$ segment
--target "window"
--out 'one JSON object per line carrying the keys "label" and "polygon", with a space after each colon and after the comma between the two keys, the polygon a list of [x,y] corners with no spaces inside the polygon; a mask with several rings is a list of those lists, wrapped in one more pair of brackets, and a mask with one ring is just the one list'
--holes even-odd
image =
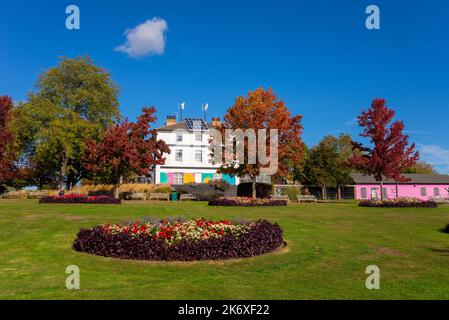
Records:
{"label": "window", "polygon": [[440,189],[437,187],[435,187],[434,190],[434,196],[440,196]]}
{"label": "window", "polygon": [[176,185],[182,185],[183,183],[183,173],[174,173],[173,184]]}
{"label": "window", "polygon": [[201,142],[202,140],[202,134],[200,133],[196,133],[195,136],[195,141],[197,141]]}
{"label": "window", "polygon": [[367,189],[365,188],[361,188],[361,197],[362,199],[366,199],[367,197]]}
{"label": "window", "polygon": [[178,142],[182,142],[183,140],[183,135],[179,133],[177,133],[176,136],[176,141]]}
{"label": "window", "polygon": [[213,180],[216,180],[214,181],[218,180],[222,180],[222,174],[215,173],[213,176]]}
{"label": "window", "polygon": [[202,162],[202,150],[195,150],[195,161],[198,162]]}
{"label": "window", "polygon": [[183,153],[182,150],[178,150],[180,149],[176,150],[175,155],[175,161],[182,162]]}
{"label": "window", "polygon": [[421,194],[421,196],[427,196],[427,189],[424,187],[423,186],[420,190]]}

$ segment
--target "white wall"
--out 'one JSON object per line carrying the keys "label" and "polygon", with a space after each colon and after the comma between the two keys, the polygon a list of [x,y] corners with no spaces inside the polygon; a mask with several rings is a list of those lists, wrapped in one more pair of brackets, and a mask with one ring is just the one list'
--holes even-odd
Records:
{"label": "white wall", "polygon": [[[165,155],[166,159],[165,166],[194,167],[203,167],[218,168],[220,165],[212,165],[211,160],[209,144],[209,134],[206,132],[202,134],[202,141],[196,141],[194,131],[193,133],[186,130],[179,130],[171,132],[158,132],[158,139],[162,139],[168,144],[171,151],[170,155]],[[195,160],[195,153],[198,149],[202,152],[202,161],[200,162]],[[176,150],[182,150],[182,162],[176,160]],[[175,141],[177,134],[182,134],[183,138],[182,142]]]}

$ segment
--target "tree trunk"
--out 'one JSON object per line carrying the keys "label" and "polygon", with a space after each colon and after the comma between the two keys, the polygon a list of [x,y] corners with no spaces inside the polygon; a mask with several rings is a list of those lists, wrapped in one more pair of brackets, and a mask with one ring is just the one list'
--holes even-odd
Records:
{"label": "tree trunk", "polygon": [[337,188],[337,200],[341,200],[341,188],[339,185]]}
{"label": "tree trunk", "polygon": [[383,180],[381,180],[380,183],[380,191],[381,201],[384,201],[383,185]]}
{"label": "tree trunk", "polygon": [[252,178],[252,198],[255,199],[257,198],[256,187],[256,178],[254,178],[256,177]]}
{"label": "tree trunk", "polygon": [[327,194],[326,187],[324,186],[322,186],[322,200],[326,200],[327,198]]}
{"label": "tree trunk", "polygon": [[60,181],[59,183],[61,192],[63,189],[64,191],[65,184],[65,180],[67,173],[67,163],[68,161],[64,154],[63,156],[60,173]]}
{"label": "tree trunk", "polygon": [[398,194],[399,191],[398,184],[396,181],[396,199],[399,199],[399,192]]}
{"label": "tree trunk", "polygon": [[115,199],[119,199],[120,197],[120,185],[121,185],[123,180],[123,176],[120,176],[117,182],[116,187],[114,194]]}

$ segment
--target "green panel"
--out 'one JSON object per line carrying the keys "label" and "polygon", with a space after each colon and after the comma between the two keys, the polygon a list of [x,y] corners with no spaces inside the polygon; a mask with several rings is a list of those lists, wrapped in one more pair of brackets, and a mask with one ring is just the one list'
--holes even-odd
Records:
{"label": "green panel", "polygon": [[213,180],[213,174],[209,173],[203,173],[202,176],[202,182],[205,183],[206,183]]}
{"label": "green panel", "polygon": [[160,183],[163,184],[167,184],[168,182],[168,178],[167,173],[160,173]]}

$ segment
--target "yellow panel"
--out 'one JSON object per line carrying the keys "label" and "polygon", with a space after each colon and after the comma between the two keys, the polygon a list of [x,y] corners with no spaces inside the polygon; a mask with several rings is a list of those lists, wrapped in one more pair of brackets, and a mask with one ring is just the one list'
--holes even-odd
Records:
{"label": "yellow panel", "polygon": [[193,183],[195,182],[195,175],[193,174],[187,173],[185,174],[184,175],[184,184]]}

